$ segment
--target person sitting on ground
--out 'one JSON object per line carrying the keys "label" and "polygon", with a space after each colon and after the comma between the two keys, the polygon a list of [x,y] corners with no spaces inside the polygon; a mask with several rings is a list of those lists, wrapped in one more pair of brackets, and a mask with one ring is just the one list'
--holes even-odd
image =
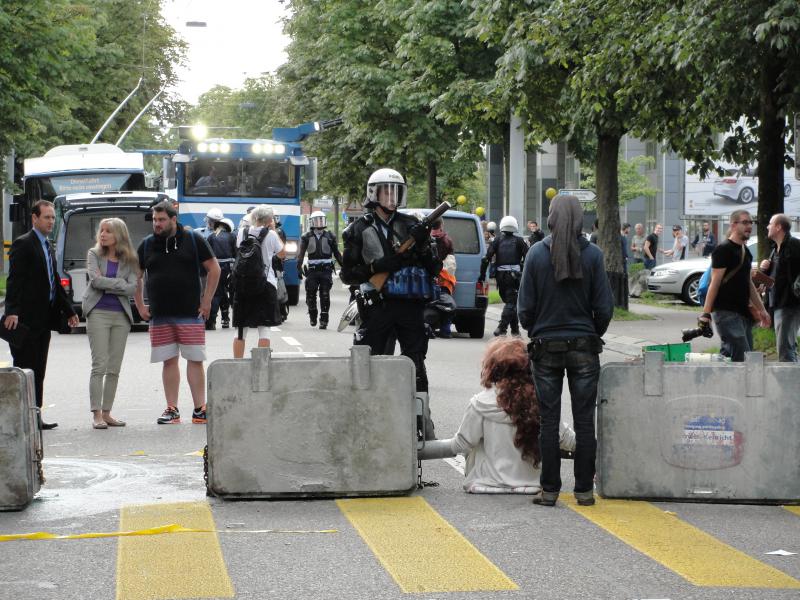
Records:
{"label": "person sitting on ground", "polygon": [[[482,360],[481,385],[486,389],[471,398],[458,431],[451,441],[451,448],[454,453],[467,455],[465,470],[466,481],[463,486],[468,493],[509,493],[536,494],[542,491],[539,480],[541,455],[539,445],[540,416],[526,345],[521,339],[500,337],[490,341]],[[560,426],[560,448],[570,452],[575,450],[575,432],[563,421]]]}

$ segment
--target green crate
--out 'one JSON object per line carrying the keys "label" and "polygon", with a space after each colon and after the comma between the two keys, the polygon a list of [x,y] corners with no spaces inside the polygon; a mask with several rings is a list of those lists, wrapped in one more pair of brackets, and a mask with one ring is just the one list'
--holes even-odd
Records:
{"label": "green crate", "polygon": [[685,362],[685,357],[687,353],[691,352],[691,343],[678,343],[676,344],[654,345],[642,347],[643,352],[653,351],[658,352],[662,352],[665,356],[664,360],[667,362]]}

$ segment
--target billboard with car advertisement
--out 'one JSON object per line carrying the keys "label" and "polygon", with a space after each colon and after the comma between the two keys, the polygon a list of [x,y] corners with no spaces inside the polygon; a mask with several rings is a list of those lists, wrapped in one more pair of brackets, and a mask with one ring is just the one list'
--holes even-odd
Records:
{"label": "billboard with car advertisement", "polygon": [[[688,162],[684,182],[684,214],[708,217],[726,216],[735,210],[742,208],[756,212],[758,196],[758,179],[757,168],[750,166],[743,168],[732,165],[720,165],[725,175],[710,174],[707,179],[701,180],[698,175],[688,173]],[[784,212],[791,217],[800,217],[800,181],[796,176],[795,169],[786,169],[784,173]]]}

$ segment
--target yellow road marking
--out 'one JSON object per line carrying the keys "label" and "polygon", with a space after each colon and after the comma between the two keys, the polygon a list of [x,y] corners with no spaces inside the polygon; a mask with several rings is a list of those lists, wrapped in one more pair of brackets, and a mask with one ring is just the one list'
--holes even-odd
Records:
{"label": "yellow road marking", "polygon": [[800,589],[800,581],[718,540],[705,532],[646,502],[598,499],[594,507],[579,507],[572,497],[563,495],[564,503],[573,510],[634,548],[671,570],[697,586],[786,589]]}
{"label": "yellow road marking", "polygon": [[784,506],[785,509],[797,515],[798,516],[800,516],[800,506]]}
{"label": "yellow road marking", "polygon": [[420,496],[406,498],[360,499],[336,500],[339,507],[404,593],[515,590],[519,587],[482,554],[443,518]]}
{"label": "yellow road marking", "polygon": [[[161,599],[234,597],[234,590],[226,569],[216,533],[186,533],[181,535],[161,535],[141,537],[124,537],[119,540],[117,567],[117,600],[156,600]],[[187,528],[212,530],[216,527],[209,507],[205,502],[158,504],[122,507],[119,526],[122,531],[149,529],[175,523]]]}

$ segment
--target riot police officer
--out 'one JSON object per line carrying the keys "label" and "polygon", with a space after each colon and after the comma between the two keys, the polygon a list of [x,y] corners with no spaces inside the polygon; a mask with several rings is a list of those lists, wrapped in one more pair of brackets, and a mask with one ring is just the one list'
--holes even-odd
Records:
{"label": "riot police officer", "polygon": [[[344,283],[359,285],[357,299],[363,325],[356,331],[354,344],[370,345],[371,354],[384,354],[388,339],[394,334],[400,346],[401,353],[413,361],[416,368],[416,390],[423,400],[423,406],[427,407],[428,382],[425,363],[428,345],[424,320],[425,305],[433,296],[433,278],[441,271],[442,263],[431,248],[430,225],[421,222],[414,216],[398,212],[398,208],[405,206],[407,190],[403,177],[396,170],[383,168],[373,172],[368,181],[364,205],[368,212],[349,225],[343,234],[344,248],[341,276]],[[375,274],[389,274],[384,286],[376,290]],[[410,237],[414,239],[414,245],[406,252],[398,252],[399,246]],[[433,423],[427,418],[426,437],[433,438]]]}
{"label": "riot police officer", "polygon": [[500,222],[500,232],[490,245],[486,255],[482,261],[479,280],[484,282],[488,265],[494,257],[496,269],[496,279],[500,296],[504,303],[500,323],[494,332],[495,336],[505,335],[510,325],[512,335],[519,335],[519,325],[517,313],[517,298],[524,259],[528,247],[523,238],[517,235],[518,229],[518,224],[514,216],[504,216]]}
{"label": "riot police officer", "polygon": [[[297,258],[298,275],[301,279],[305,273],[306,279],[305,283],[306,299],[311,326],[317,326],[317,293],[319,290],[319,329],[326,329],[329,321],[330,295],[334,265],[334,259],[342,266],[342,256],[338,248],[338,244],[334,235],[326,229],[326,215],[321,211],[314,211],[309,218],[310,230],[301,237],[299,251]],[[308,253],[308,266],[303,270],[303,259]]]}
{"label": "riot police officer", "polygon": [[222,329],[228,328],[230,324],[229,312],[230,306],[230,297],[229,292],[232,266],[236,255],[236,236],[232,232],[234,227],[232,220],[223,217],[217,224],[216,228],[208,237],[208,242],[218,260],[220,267],[220,276],[215,294],[212,300],[211,310],[206,325],[207,330],[215,329],[217,314],[221,309]]}

